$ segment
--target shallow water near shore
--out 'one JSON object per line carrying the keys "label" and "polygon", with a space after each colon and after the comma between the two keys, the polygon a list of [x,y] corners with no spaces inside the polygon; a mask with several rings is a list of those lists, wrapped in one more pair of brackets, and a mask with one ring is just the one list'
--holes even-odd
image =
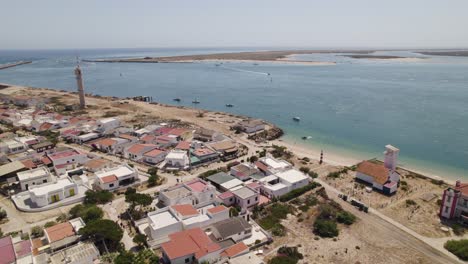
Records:
{"label": "shallow water near shore", "polygon": [[[292,57],[301,60],[338,62],[336,65],[298,65],[271,63],[224,62],[217,67],[214,62],[196,63],[82,63],[87,93],[121,96],[147,95],[160,102],[174,104],[173,98],[182,98],[180,105],[229,112],[261,118],[276,124],[285,130],[288,142],[346,156],[351,155],[357,159],[381,158],[385,144],[393,144],[401,149],[400,164],[406,167],[450,178],[468,178],[468,58],[456,57],[434,57],[401,51],[377,53],[422,58],[412,61],[354,59],[333,54],[299,55]],[[76,89],[73,70],[76,64],[76,54],[85,59],[120,57],[168,56],[175,55],[238,51],[242,49],[150,49],[146,50],[28,51],[0,51],[0,63],[32,59],[34,63],[0,71],[0,82],[37,87],[47,87],[72,91]],[[301,122],[292,121],[293,116],[300,116]],[[190,103],[197,98],[201,103],[197,105]],[[302,140],[302,136],[311,136],[311,140]],[[226,108],[225,104],[234,104],[233,108]]]}

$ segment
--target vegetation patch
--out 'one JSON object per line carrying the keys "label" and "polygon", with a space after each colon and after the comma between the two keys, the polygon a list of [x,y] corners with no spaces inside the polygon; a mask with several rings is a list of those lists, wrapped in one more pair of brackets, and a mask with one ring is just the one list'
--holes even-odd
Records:
{"label": "vegetation patch", "polygon": [[321,186],[319,183],[313,182],[305,186],[294,190],[280,197],[279,200],[282,202],[286,202],[294,199],[309,191]]}
{"label": "vegetation patch", "polygon": [[468,261],[468,239],[464,239],[460,240],[451,240],[447,241],[444,245],[445,248],[452,253],[462,260],[464,261]]}

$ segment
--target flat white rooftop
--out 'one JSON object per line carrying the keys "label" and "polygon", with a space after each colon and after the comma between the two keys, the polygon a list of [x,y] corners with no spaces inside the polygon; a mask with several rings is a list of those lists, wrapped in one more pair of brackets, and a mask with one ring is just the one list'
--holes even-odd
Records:
{"label": "flat white rooftop", "polygon": [[187,154],[185,151],[176,150],[172,150],[166,157],[166,159],[184,159]]}
{"label": "flat white rooftop", "polygon": [[49,193],[54,191],[61,190],[68,187],[75,185],[74,181],[73,183],[69,178],[62,178],[57,180],[57,182],[49,184],[41,185],[37,187],[34,187],[30,188],[29,192],[32,193],[37,196],[41,196]]}
{"label": "flat white rooftop", "polygon": [[168,210],[166,211],[165,211],[149,215],[147,216],[149,217],[151,222],[154,229],[159,229],[176,223],[179,222],[177,218]]}
{"label": "flat white rooftop", "polygon": [[276,191],[286,188],[288,188],[285,184],[281,183],[276,183],[278,184],[270,185],[265,185],[264,188],[274,191]]}
{"label": "flat white rooftop", "polygon": [[224,188],[226,189],[230,189],[241,185],[244,183],[241,180],[237,179],[233,179],[231,180],[226,182],[220,185]]}
{"label": "flat white rooftop", "polygon": [[299,171],[294,169],[292,169],[278,173],[275,174],[277,177],[285,181],[292,183],[303,181],[303,180],[308,179],[308,176]]}
{"label": "flat white rooftop", "polygon": [[35,169],[27,171],[19,172],[17,174],[19,181],[25,181],[51,175],[46,167],[40,167]]}
{"label": "flat white rooftop", "polygon": [[278,160],[273,158],[267,157],[261,160],[270,167],[276,169],[286,168],[287,167],[291,165],[287,162],[282,160]]}
{"label": "flat white rooftop", "polygon": [[261,182],[265,183],[273,181],[278,179],[278,177],[274,175],[271,175],[264,177],[258,180]]}
{"label": "flat white rooftop", "polygon": [[118,178],[123,177],[129,175],[133,173],[132,169],[131,171],[127,166],[120,166],[105,170],[104,171],[98,172],[97,171],[96,175],[99,179],[100,178],[112,175],[114,175]]}

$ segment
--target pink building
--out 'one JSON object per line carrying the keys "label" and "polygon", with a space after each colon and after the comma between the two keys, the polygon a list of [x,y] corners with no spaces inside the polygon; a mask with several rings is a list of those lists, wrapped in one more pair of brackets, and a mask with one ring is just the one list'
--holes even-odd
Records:
{"label": "pink building", "polygon": [[468,183],[463,183],[459,180],[457,180],[455,186],[449,188],[445,190],[443,196],[439,214],[441,218],[449,219],[453,219],[457,220],[462,223],[468,224]]}

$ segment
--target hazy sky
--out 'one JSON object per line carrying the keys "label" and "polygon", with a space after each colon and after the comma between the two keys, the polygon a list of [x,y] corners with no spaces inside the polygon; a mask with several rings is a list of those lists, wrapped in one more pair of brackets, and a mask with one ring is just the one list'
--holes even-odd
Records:
{"label": "hazy sky", "polygon": [[184,1],[170,0],[165,1],[151,0],[35,0],[0,0],[2,23],[0,27],[0,49],[92,48],[182,47],[257,46],[280,46],[321,48],[333,47],[468,47],[468,0],[281,0],[188,0]]}

